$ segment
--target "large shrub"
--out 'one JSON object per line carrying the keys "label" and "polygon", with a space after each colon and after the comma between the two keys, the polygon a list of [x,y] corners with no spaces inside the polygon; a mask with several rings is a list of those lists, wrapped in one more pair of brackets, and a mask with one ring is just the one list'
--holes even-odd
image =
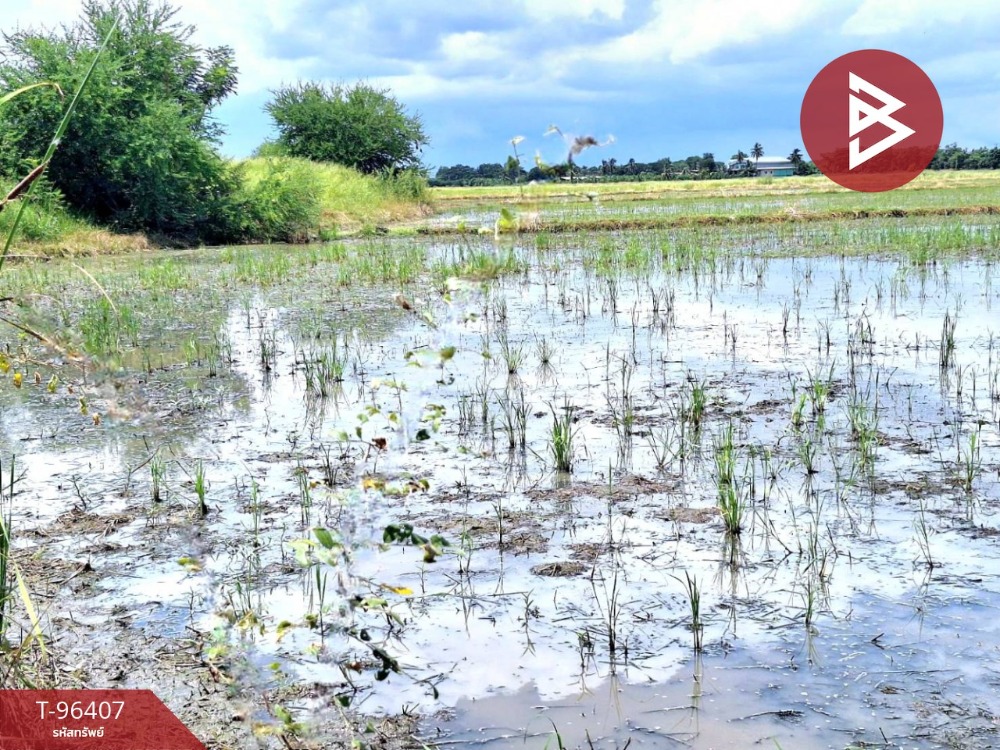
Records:
{"label": "large shrub", "polygon": [[273,98],[266,106],[279,134],[276,144],[287,155],[340,164],[368,173],[389,172],[420,167],[420,149],[429,142],[418,115],[409,115],[401,103],[387,91],[362,83],[351,86],[327,86],[321,83],[307,82],[281,88],[273,93]]}
{"label": "large shrub", "polygon": [[[123,17],[79,102],[75,115],[47,174],[72,208],[94,219],[126,229],[141,229],[194,239],[225,234],[228,218],[224,210],[237,186],[229,168],[213,149],[218,130],[210,115],[214,107],[235,89],[237,72],[230,48],[201,49],[191,41],[195,29],[175,22],[176,8],[143,0],[85,0],[80,22],[61,31],[18,31],[4,36],[3,60],[0,64],[0,89],[14,89],[41,80],[53,81],[72,92],[119,13]],[[66,105],[51,89],[39,89],[0,108],[0,171],[10,176],[22,173],[42,156]]]}

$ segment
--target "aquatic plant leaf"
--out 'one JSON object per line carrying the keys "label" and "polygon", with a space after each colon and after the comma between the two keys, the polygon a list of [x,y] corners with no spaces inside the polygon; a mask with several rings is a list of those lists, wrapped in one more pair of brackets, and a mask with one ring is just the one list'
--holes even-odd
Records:
{"label": "aquatic plant leaf", "polygon": [[317,539],[323,547],[329,550],[335,546],[335,541],[327,528],[317,527],[313,531]]}

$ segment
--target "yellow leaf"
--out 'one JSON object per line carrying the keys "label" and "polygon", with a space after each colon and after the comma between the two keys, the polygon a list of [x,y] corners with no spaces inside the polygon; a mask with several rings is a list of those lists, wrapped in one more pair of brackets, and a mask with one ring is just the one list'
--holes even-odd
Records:
{"label": "yellow leaf", "polygon": [[21,388],[23,380],[23,376],[20,372],[16,372],[13,377],[13,383],[16,388]]}
{"label": "yellow leaf", "polygon": [[59,381],[57,375],[52,375],[47,385],[47,389],[49,393],[55,393],[58,386]]}
{"label": "yellow leaf", "polygon": [[385,480],[379,477],[368,476],[363,478],[362,485],[363,490],[373,489],[380,491],[384,490],[385,486]]}
{"label": "yellow leaf", "polygon": [[294,628],[294,624],[286,620],[282,620],[284,621],[279,622],[276,628],[276,638],[279,642],[288,631]]}
{"label": "yellow leaf", "polygon": [[393,586],[386,584],[380,584],[381,588],[385,590],[390,591],[396,594],[404,596],[410,596],[414,594],[413,590],[408,587],[402,586]]}
{"label": "yellow leaf", "polygon": [[202,567],[200,563],[197,559],[190,557],[183,557],[177,560],[179,564],[191,572],[197,572],[201,571]]}

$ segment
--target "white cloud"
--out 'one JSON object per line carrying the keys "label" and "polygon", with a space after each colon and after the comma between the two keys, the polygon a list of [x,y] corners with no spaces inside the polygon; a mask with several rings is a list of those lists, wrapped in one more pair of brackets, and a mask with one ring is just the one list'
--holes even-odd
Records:
{"label": "white cloud", "polygon": [[656,0],[653,18],[641,28],[591,49],[582,48],[577,52],[592,59],[613,63],[666,62],[680,64],[694,61],[716,50],[759,41],[770,35],[780,35],[808,25],[830,7],[831,0]]}
{"label": "white cloud", "polygon": [[506,54],[503,44],[494,36],[478,31],[447,34],[441,41],[441,50],[446,57],[455,62],[498,60]]}
{"label": "white cloud", "polygon": [[493,102],[498,104],[503,101],[591,101],[602,97],[600,93],[575,90],[550,79],[546,80],[536,77],[479,75],[458,77],[442,77],[425,64],[417,64],[406,74],[375,77],[370,79],[373,84],[387,87],[403,101],[422,102],[437,100],[459,101],[463,99]]}
{"label": "white cloud", "polygon": [[1000,5],[994,0],[952,0],[946,3],[939,0],[863,0],[855,13],[844,22],[842,29],[844,33],[862,36],[879,36],[906,31],[924,31],[935,30],[942,26],[966,26],[1000,19]]}
{"label": "white cloud", "polygon": [[621,20],[625,10],[625,0],[526,0],[524,6],[525,12],[532,18],[543,21],[560,20],[570,18],[587,19],[600,15],[612,20]]}

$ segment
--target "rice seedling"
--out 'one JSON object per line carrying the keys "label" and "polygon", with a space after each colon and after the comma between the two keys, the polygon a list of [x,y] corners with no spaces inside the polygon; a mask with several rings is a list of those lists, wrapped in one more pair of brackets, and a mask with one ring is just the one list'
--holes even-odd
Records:
{"label": "rice seedling", "polygon": [[524,397],[524,385],[518,388],[516,396],[512,395],[509,389],[505,390],[503,396],[497,399],[500,406],[500,424],[507,436],[507,449],[512,450],[519,448],[523,451],[527,445],[528,421],[528,405]]}
{"label": "rice seedling", "polygon": [[816,465],[819,452],[819,446],[818,442],[814,440],[812,435],[806,434],[801,437],[798,443],[798,456],[802,464],[808,478],[818,473],[818,469]]}
{"label": "rice seedling", "polygon": [[981,424],[975,432],[971,432],[968,437],[967,449],[960,449],[961,463],[961,480],[962,486],[966,493],[971,493],[975,482],[981,472],[982,464],[980,435]]}
{"label": "rice seedling", "polygon": [[851,433],[851,437],[855,444],[859,461],[859,466],[869,477],[873,477],[879,440],[878,435],[878,404],[873,408],[866,402],[855,396],[848,405],[847,412]]}
{"label": "rice seedling", "polygon": [[306,387],[306,391],[322,398],[327,398],[331,392],[331,386],[343,382],[347,365],[347,358],[338,346],[335,338],[332,345],[318,349],[312,349],[307,352],[302,352],[303,372]]}
{"label": "rice seedling", "polygon": [[924,564],[927,568],[932,570],[936,564],[932,554],[930,539],[933,532],[927,521],[926,514],[926,506],[922,496],[919,498],[918,511],[913,523],[914,531],[914,538]]}
{"label": "rice seedling", "polygon": [[803,392],[796,400],[793,394],[793,409],[791,417],[791,424],[794,430],[800,430],[804,422],[804,415],[807,402],[807,395]]}
{"label": "rice seedling", "polygon": [[608,386],[605,397],[609,409],[612,426],[616,434],[619,448],[619,457],[623,458],[630,452],[636,417],[631,382],[635,369],[633,361],[626,357],[619,358],[619,364],[620,388],[617,394],[612,395],[610,364],[611,358],[610,349],[606,349],[606,369]]}
{"label": "rice seedling", "polygon": [[[596,604],[602,618],[609,652],[612,657],[617,653],[621,645],[620,638],[620,623],[624,607],[622,599],[622,585],[620,573],[620,565],[612,560],[610,579],[603,570],[599,572],[596,568],[591,576],[592,588]],[[598,583],[600,583],[602,596],[598,592]],[[625,653],[627,659],[627,647]]]}
{"label": "rice seedling", "polygon": [[208,515],[209,509],[207,505],[206,499],[208,484],[206,477],[204,463],[200,458],[195,464],[194,487],[198,502],[198,508],[200,516],[204,518]]}
{"label": "rice seedling", "polygon": [[544,335],[540,337],[535,336],[535,348],[537,359],[542,366],[550,366],[555,352],[551,341]]}
{"label": "rice seedling", "polygon": [[263,514],[263,508],[260,497],[260,487],[256,479],[251,477],[249,507],[252,522],[253,542],[254,548],[261,547],[260,536],[261,523]]}
{"label": "rice seedling", "polygon": [[523,364],[526,358],[525,352],[523,344],[512,344],[507,334],[506,329],[504,329],[498,339],[500,350],[501,358],[508,374],[512,375],[516,374]]}
{"label": "rice seedling", "polygon": [[79,325],[84,341],[84,346],[91,354],[104,356],[120,354],[126,346],[135,346],[138,340],[139,322],[129,306],[122,304],[114,305],[107,296],[102,295],[88,305],[84,310]]}
{"label": "rice seedling", "polygon": [[952,317],[947,310],[942,325],[942,332],[939,344],[939,368],[942,370],[947,370],[954,364],[955,350],[955,332],[957,324],[957,317]]}
{"label": "rice seedling", "polygon": [[810,404],[813,418],[817,419],[825,412],[826,404],[832,393],[832,389],[834,378],[834,371],[835,363],[831,363],[826,379],[813,375],[807,368],[807,372],[809,379],[809,383],[806,391]]}
{"label": "rice seedling", "polygon": [[241,249],[229,249],[223,258],[233,265],[233,277],[240,282],[263,286],[270,286],[284,281],[290,275],[292,268],[290,254],[283,252],[279,252],[270,248],[264,249]]}
{"label": "rice seedling", "polygon": [[678,431],[671,422],[666,425],[654,428],[646,437],[657,471],[665,471],[676,458],[683,461],[685,457],[683,428]]}
{"label": "rice seedling", "polygon": [[674,576],[684,587],[685,592],[688,602],[691,619],[689,625],[693,639],[693,649],[697,654],[703,650],[703,635],[704,627],[701,616],[701,594],[700,587],[696,578],[692,577],[689,571],[684,570],[685,580],[682,581],[679,577]]}
{"label": "rice seedling", "polygon": [[816,599],[816,584],[812,575],[806,576],[804,597],[805,601],[804,618],[804,623],[807,628],[811,627],[815,617]]}
{"label": "rice seedling", "polygon": [[157,452],[150,461],[151,489],[152,502],[160,502],[162,498],[162,490],[166,475],[166,464]]}
{"label": "rice seedling", "polygon": [[687,380],[688,388],[682,393],[682,418],[692,426],[696,431],[700,429],[706,412],[708,400],[707,381],[703,380],[697,380],[689,375]]}
{"label": "rice seedling", "polygon": [[278,348],[277,341],[277,332],[273,326],[267,324],[262,317],[258,332],[258,352],[259,362],[262,372],[266,373],[270,373],[277,364]]}
{"label": "rice seedling", "polygon": [[562,737],[554,722],[550,718],[550,722],[552,725],[552,736],[547,739],[545,744],[542,750],[548,750],[549,746],[554,742],[555,750],[566,750]]}
{"label": "rice seedling", "polygon": [[573,421],[573,408],[567,397],[559,411],[550,404],[550,410],[552,414],[552,422],[549,438],[549,450],[557,472],[566,473],[572,473],[575,457],[574,435],[576,430]]}
{"label": "rice seedling", "polygon": [[306,526],[309,522],[311,511],[313,505],[312,492],[312,487],[308,472],[305,467],[299,464],[295,470],[296,481],[299,493],[299,502],[302,522]]}
{"label": "rice seedling", "polygon": [[746,502],[736,477],[737,452],[734,443],[734,431],[732,423],[729,423],[719,436],[713,439],[715,467],[715,478],[717,493],[717,502],[728,534],[740,534],[742,527],[743,519],[746,509]]}

